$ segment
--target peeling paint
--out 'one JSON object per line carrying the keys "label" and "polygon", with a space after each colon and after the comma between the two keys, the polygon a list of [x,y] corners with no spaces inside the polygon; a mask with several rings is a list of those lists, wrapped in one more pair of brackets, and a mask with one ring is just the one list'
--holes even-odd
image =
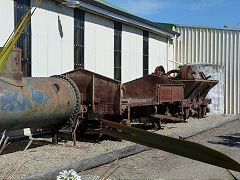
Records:
{"label": "peeling paint", "polygon": [[19,94],[17,91],[12,94],[11,93],[11,92],[5,90],[3,94],[0,96],[0,100],[2,104],[0,107],[0,110],[3,111],[22,111],[26,109],[27,107],[31,112],[32,110],[32,105],[28,97],[23,93]]}
{"label": "peeling paint", "polygon": [[0,111],[8,111],[12,112],[17,111],[23,111],[27,109],[30,111],[34,110],[33,109],[33,102],[34,102],[39,106],[40,106],[44,107],[49,99],[50,99],[50,96],[46,94],[42,91],[36,90],[32,90],[32,100],[24,93],[20,93],[16,91],[17,92],[12,93],[9,91],[5,90],[2,94],[0,92]]}
{"label": "peeling paint", "polygon": [[50,98],[51,97],[43,92],[45,91],[35,90],[32,89],[32,101],[37,103],[39,106],[42,105],[44,107],[46,103]]}

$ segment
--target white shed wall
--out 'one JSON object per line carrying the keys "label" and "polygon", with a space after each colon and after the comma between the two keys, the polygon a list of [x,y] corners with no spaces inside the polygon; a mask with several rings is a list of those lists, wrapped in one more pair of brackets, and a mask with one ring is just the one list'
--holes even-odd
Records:
{"label": "white shed wall", "polygon": [[85,69],[92,71],[111,78],[114,78],[114,22],[110,20],[87,12],[85,14],[85,36],[84,34],[85,42],[85,51],[84,49],[85,56],[84,61],[85,65]]}
{"label": "white shed wall", "polygon": [[2,47],[4,45],[11,33],[14,29],[14,1],[12,0],[0,0],[0,34],[0,47]]}
{"label": "white shed wall", "polygon": [[143,76],[143,30],[127,25],[123,24],[122,29],[122,83],[133,80],[139,78]]}
{"label": "white shed wall", "polygon": [[168,59],[167,71],[169,71],[175,69],[176,65],[175,67],[174,58],[174,48],[173,41],[174,40],[170,39],[168,41],[168,47],[167,51]]}
{"label": "white shed wall", "polygon": [[[45,76],[49,76],[63,73],[74,69],[74,47],[73,49],[74,41],[74,12],[72,8],[69,8],[63,5],[59,5],[54,2],[46,0],[43,0],[39,8],[35,12],[31,19],[32,41],[32,77]],[[32,0],[33,4],[34,0]]]}
{"label": "white shed wall", "polygon": [[219,28],[219,29],[203,27],[196,27],[176,26],[176,31],[182,34],[181,40],[175,40],[175,51],[174,49],[175,57],[175,61],[185,64],[186,63],[191,63],[200,62],[216,64],[225,66],[225,113],[229,114],[233,114],[240,113],[240,90],[239,92],[240,84],[240,30],[223,29]]}
{"label": "white shed wall", "polygon": [[168,38],[164,37],[151,33],[149,33],[149,74],[153,73],[156,67],[162,65],[165,69],[165,70],[169,69],[167,68],[168,62],[168,56],[167,39]]}

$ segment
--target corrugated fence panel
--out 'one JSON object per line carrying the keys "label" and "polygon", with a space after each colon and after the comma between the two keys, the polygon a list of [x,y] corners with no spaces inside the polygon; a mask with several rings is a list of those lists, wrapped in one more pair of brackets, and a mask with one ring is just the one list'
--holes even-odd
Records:
{"label": "corrugated fence panel", "polygon": [[188,63],[192,63],[199,62],[217,64],[225,66],[225,113],[229,114],[233,114],[240,113],[240,75],[239,71],[240,63],[240,30],[235,29],[217,28],[181,26],[176,26],[175,29],[177,32],[181,33],[181,37],[177,40],[174,40],[174,54],[175,61],[183,64]]}
{"label": "corrugated fence panel", "polygon": [[149,38],[149,72],[150,74],[153,73],[156,67],[162,65],[167,71],[167,61],[168,63],[167,54],[167,38],[156,35],[152,33],[150,33]]}
{"label": "corrugated fence panel", "polygon": [[128,81],[130,81],[143,76],[142,72],[143,66],[143,62],[142,64],[143,58],[143,31],[137,28],[127,25],[123,24],[122,31],[122,82],[124,83]]}
{"label": "corrugated fence panel", "polygon": [[0,0],[0,34],[0,47],[2,47],[4,45],[12,31],[14,30],[14,1],[12,0]]}
{"label": "corrugated fence panel", "polygon": [[32,17],[32,72],[32,76],[36,77],[41,76],[49,76],[63,73],[74,69],[74,47],[73,49],[74,41],[74,13],[73,9],[60,4],[57,4],[51,1],[44,0],[36,11]]}
{"label": "corrugated fence panel", "polygon": [[114,78],[114,21],[89,13],[86,13],[85,16],[85,68],[87,69],[111,78]]}

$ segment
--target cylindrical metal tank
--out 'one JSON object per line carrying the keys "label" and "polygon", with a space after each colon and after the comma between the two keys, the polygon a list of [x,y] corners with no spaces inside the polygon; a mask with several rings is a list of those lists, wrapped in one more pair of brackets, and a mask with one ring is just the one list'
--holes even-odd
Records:
{"label": "cylindrical metal tank", "polygon": [[0,131],[7,130],[13,130],[27,128],[53,127],[54,126],[59,127],[68,121],[73,120],[77,117],[79,109],[79,100],[80,94],[75,83],[65,76],[58,76],[47,78],[22,78],[19,66],[21,65],[21,55],[19,49],[14,49],[5,66],[3,71],[0,74]]}
{"label": "cylindrical metal tank", "polygon": [[217,85],[210,90],[207,96],[207,98],[211,99],[211,103],[209,106],[211,114],[212,113],[220,114],[224,114],[224,71],[224,66],[219,65],[215,64],[203,63],[195,63],[191,64],[187,64],[192,67],[192,70],[196,72],[195,77],[196,78],[200,78],[199,73],[199,72],[203,72],[207,77],[210,76],[212,76],[207,80],[218,80],[219,82]]}
{"label": "cylindrical metal tank", "polygon": [[71,84],[67,80],[51,77],[53,78],[23,78],[23,82],[25,85],[21,87],[18,87],[11,82],[11,83],[5,80],[0,79],[0,131],[5,130],[14,130],[24,128],[43,127],[47,127],[55,125],[60,125],[67,121],[74,113],[76,107],[77,95]]}

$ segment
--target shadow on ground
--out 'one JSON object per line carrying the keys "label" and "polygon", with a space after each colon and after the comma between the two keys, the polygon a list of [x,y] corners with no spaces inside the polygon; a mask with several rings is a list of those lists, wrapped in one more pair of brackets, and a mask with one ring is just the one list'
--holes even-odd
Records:
{"label": "shadow on ground", "polygon": [[[23,151],[28,144],[29,142],[29,140],[23,140],[19,141],[14,141],[10,142],[10,143],[3,151],[1,155],[12,153],[19,151]],[[42,140],[34,140],[31,144],[28,149],[33,149],[38,147],[47,145],[51,144],[50,142]]]}
{"label": "shadow on ground", "polygon": [[[6,154],[14,153],[15,152],[22,151],[25,149],[29,142],[30,141],[28,137],[27,136],[25,137],[17,138],[10,140],[9,139],[9,144],[3,151],[0,156]],[[31,144],[28,148],[29,150],[34,151],[36,151],[34,149],[39,147],[48,145],[49,146],[55,146],[52,142],[52,138],[51,134],[44,134],[46,135],[42,135],[34,136],[33,140]],[[82,142],[87,142],[95,144],[96,143],[101,143],[101,141],[108,140],[115,141],[118,139],[105,135],[100,136],[99,133],[94,133],[96,134],[85,134],[80,137],[77,138],[77,141]],[[58,139],[59,145],[59,146],[70,147],[74,147],[73,144],[73,140],[71,134],[69,133],[59,133]],[[76,145],[76,148],[88,148],[86,147],[77,147]],[[70,143],[69,145],[68,141],[72,142],[72,144]],[[40,140],[38,139],[35,138],[40,138]],[[0,147],[1,149],[1,145]]]}
{"label": "shadow on ground", "polygon": [[214,144],[218,144],[230,147],[240,147],[240,133],[236,133],[234,134],[230,134],[226,136],[217,136],[218,139],[219,137],[219,141],[208,141],[209,143]]}

